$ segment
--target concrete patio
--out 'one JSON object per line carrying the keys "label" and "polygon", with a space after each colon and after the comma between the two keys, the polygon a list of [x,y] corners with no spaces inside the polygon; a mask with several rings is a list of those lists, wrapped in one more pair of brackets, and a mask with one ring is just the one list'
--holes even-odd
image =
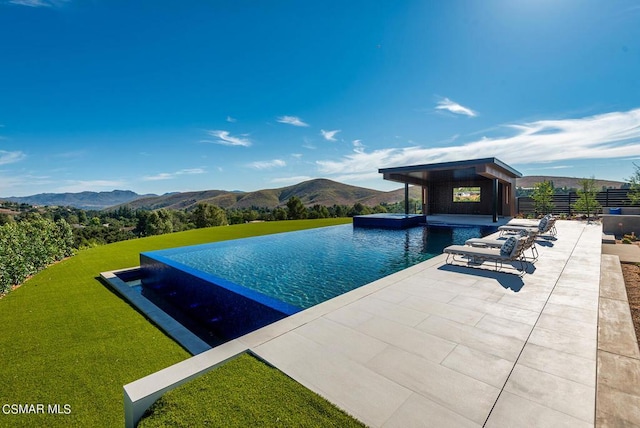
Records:
{"label": "concrete patio", "polygon": [[[639,398],[640,359],[627,304],[621,275],[615,270],[617,258],[601,258],[601,225],[559,220],[557,238],[539,240],[539,258],[529,273],[521,277],[512,273],[448,265],[442,255],[311,308],[125,386],[125,399],[153,402],[152,391],[169,390],[186,377],[194,377],[246,350],[251,352],[324,397],[368,425],[378,427],[437,426],[554,426],[629,426],[640,423]],[[601,274],[607,286],[601,298]],[[135,419],[136,409],[126,417]]]}
{"label": "concrete patio", "polygon": [[271,337],[267,328],[243,338],[254,353],[371,426],[593,426],[595,413],[601,227],[574,222],[561,222],[556,240],[544,240],[539,246],[540,255],[533,273],[521,278],[513,274],[446,265],[441,256],[386,278],[327,303],[332,309],[314,308],[320,314],[295,328]]}

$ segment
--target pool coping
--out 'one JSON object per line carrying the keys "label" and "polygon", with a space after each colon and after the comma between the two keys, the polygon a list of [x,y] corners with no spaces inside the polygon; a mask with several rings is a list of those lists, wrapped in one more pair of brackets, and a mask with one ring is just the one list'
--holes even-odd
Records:
{"label": "pool coping", "polygon": [[[443,254],[383,278],[248,334],[133,382],[124,386],[125,416],[126,426],[134,426],[145,410],[165,392],[207,372],[243,353],[249,352],[261,358],[261,351],[254,352],[259,346],[269,342],[351,303],[382,290],[419,272],[443,264],[445,259]],[[617,352],[607,347],[604,339],[608,332],[618,332],[619,328],[613,330],[606,327],[607,317],[616,327],[620,323],[631,323],[630,314],[625,321],[623,310],[621,316],[604,309],[611,302],[628,306],[625,293],[621,293],[618,285],[617,291],[612,291],[610,268],[616,264],[599,252],[600,259],[598,288],[597,367],[594,373],[597,378],[597,389],[594,393],[594,425],[605,426],[617,417],[622,417],[626,420],[633,420],[633,410],[628,410],[624,416],[615,413],[621,411],[614,405],[621,395],[626,397],[626,403],[636,404],[640,402],[637,395],[629,394],[628,375],[640,376],[640,361],[637,357],[637,342],[629,348],[633,351]],[[624,361],[617,355],[623,353]],[[624,332],[634,331],[625,327]],[[262,358],[270,363],[268,358]]]}

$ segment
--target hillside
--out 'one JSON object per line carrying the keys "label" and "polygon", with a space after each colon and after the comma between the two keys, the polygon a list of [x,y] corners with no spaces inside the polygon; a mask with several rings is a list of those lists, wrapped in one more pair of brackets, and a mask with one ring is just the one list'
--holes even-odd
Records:
{"label": "hillside", "polygon": [[[335,204],[351,206],[356,203],[372,206],[384,203],[396,203],[404,200],[404,188],[386,192],[344,184],[326,179],[314,179],[286,187],[260,190],[251,192],[216,190],[168,193],[160,196],[154,195],[140,195],[131,191],[116,190],[109,192],[88,192],[55,194],[51,193],[38,194],[33,196],[0,198],[2,200],[39,206],[70,206],[87,210],[114,209],[125,205],[134,209],[191,209],[199,203],[208,203],[224,208],[245,208],[258,207],[272,209],[284,205],[293,196],[300,198],[305,206],[320,205],[331,206]],[[552,181],[556,188],[577,188],[581,178],[546,176],[527,176],[517,179],[516,186],[524,189],[531,188],[537,183],[546,180]],[[596,179],[596,188],[619,188],[625,183],[618,181]],[[421,200],[419,187],[411,186],[410,198]]]}
{"label": "hillside", "polygon": [[[267,189],[250,192],[233,192],[218,190],[213,190],[197,192],[188,192],[142,198],[123,204],[135,209],[141,208],[148,209],[189,209],[201,202],[214,204],[223,208],[240,208],[263,207],[272,209],[279,206],[284,206],[291,197],[296,196],[307,206],[316,204],[330,206],[336,204],[350,206],[358,202],[371,206],[381,203],[394,203],[404,200],[404,189],[386,192],[344,184],[326,179],[314,179],[294,185],[281,188]],[[419,197],[419,188],[411,192],[411,197]]]}
{"label": "hillside", "polygon": [[101,210],[108,207],[129,202],[143,196],[131,191],[126,190],[114,190],[107,192],[92,192],[88,191],[77,193],[45,193],[22,197],[2,197],[0,200],[19,203],[24,203],[36,206],[70,206],[87,210]]}
{"label": "hillside", "polygon": [[[545,181],[552,181],[555,188],[561,188],[565,187],[570,188],[580,188],[580,181],[584,178],[548,176],[525,176],[516,180],[516,186],[523,188],[532,188],[537,183]],[[596,189],[607,188],[620,188],[625,182],[606,180],[595,179]]]}

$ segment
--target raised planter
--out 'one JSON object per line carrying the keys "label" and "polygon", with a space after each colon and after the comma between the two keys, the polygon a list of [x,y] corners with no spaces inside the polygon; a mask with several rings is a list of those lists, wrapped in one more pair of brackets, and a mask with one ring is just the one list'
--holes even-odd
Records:
{"label": "raised planter", "polygon": [[[603,233],[617,236],[621,236],[625,234],[629,234],[633,232],[637,235],[640,235],[640,208],[630,208],[622,208],[622,214],[605,214],[601,215],[601,219],[603,227]],[[626,210],[638,210],[639,214],[625,214]]]}

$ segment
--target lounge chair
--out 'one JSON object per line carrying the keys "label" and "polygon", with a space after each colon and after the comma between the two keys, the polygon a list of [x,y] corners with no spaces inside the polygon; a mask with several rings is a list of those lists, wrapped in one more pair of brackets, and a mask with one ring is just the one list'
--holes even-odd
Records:
{"label": "lounge chair", "polygon": [[511,219],[506,225],[513,226],[536,227],[539,227],[540,222],[544,219],[550,220],[553,216],[552,214],[548,214],[540,219],[525,219],[519,218]]}
{"label": "lounge chair", "polygon": [[[504,239],[471,238],[466,241],[465,245],[484,248],[501,248],[506,240]],[[530,258],[522,256],[527,260],[536,261],[538,257],[538,251],[535,242],[537,231],[532,231],[522,230],[519,235],[527,238],[523,247],[523,251],[531,248],[532,257]]]}
{"label": "lounge chair", "polygon": [[537,227],[523,226],[513,225],[508,223],[498,228],[501,235],[508,233],[519,233],[523,231],[532,232],[537,232],[538,235],[548,234],[554,237],[557,233],[555,226],[556,221],[555,217],[541,219]]}
{"label": "lounge chair", "polygon": [[494,262],[497,271],[501,268],[504,263],[517,262],[516,268],[522,276],[526,271],[525,260],[523,256],[524,245],[528,238],[527,236],[518,237],[512,236],[505,240],[500,248],[475,247],[464,245],[451,245],[443,250],[447,255],[446,264],[452,264],[455,262],[462,262],[462,258],[467,265],[473,263],[480,264],[484,262]]}

